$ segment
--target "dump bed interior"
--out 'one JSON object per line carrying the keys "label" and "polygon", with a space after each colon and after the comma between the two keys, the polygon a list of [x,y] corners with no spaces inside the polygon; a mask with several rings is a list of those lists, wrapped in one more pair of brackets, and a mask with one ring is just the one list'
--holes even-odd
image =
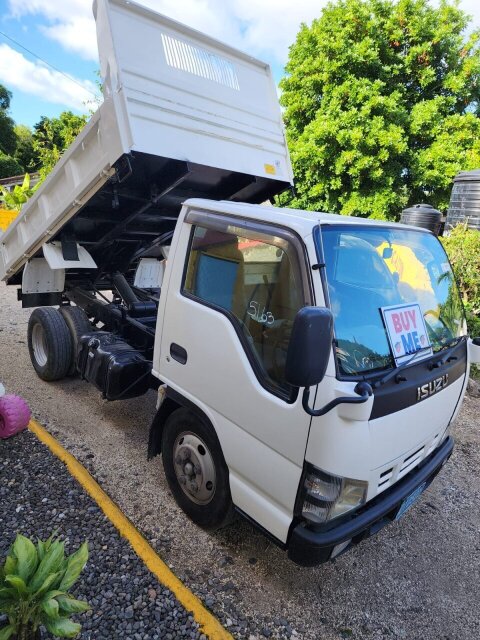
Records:
{"label": "dump bed interior", "polygon": [[67,281],[95,280],[100,289],[104,279],[115,271],[128,272],[139,257],[155,256],[171,235],[183,201],[192,197],[261,203],[287,188],[292,183],[292,175],[275,88],[269,66],[245,54],[132,2],[121,0],[99,0],[94,4],[104,96],[103,103],[17,219],[0,239],[0,276],[11,284],[20,282],[24,264],[31,258],[41,256],[44,244],[61,239],[64,247],[76,243],[88,250],[97,265],[95,270],[67,268]]}

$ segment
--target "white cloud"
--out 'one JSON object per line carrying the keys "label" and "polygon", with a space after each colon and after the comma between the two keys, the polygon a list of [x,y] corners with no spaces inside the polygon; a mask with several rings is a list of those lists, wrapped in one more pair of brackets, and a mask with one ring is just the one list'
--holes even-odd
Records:
{"label": "white cloud", "polygon": [[[139,0],[144,4],[157,11],[195,28],[274,64],[285,64],[289,45],[293,42],[301,22],[309,23],[319,15],[328,0]],[[97,49],[95,27],[90,0],[8,0],[10,13],[19,18],[27,14],[43,16],[47,23],[41,27],[44,34],[61,44],[64,48],[90,60],[97,60]],[[477,0],[461,0],[460,6],[474,17],[474,26],[480,26],[480,6]],[[440,0],[433,0],[434,5]]]}
{"label": "white cloud", "polygon": [[63,105],[81,112],[86,112],[92,102],[96,87],[92,82],[79,80],[75,78],[70,79],[64,75],[47,67],[41,63],[33,62],[6,44],[0,44],[0,81],[10,88],[17,89],[29,93],[49,102]]}
{"label": "white cloud", "polygon": [[[139,0],[150,8],[257,56],[261,55],[272,63],[284,63],[287,57],[288,47],[293,41],[301,21],[309,22],[318,15],[327,0],[301,0],[297,3],[288,0]],[[40,27],[45,35],[61,44],[64,48],[90,60],[97,60],[97,50],[95,26],[90,0],[8,0],[11,15],[18,18],[27,15],[41,15],[48,23]]]}
{"label": "white cloud", "polygon": [[242,15],[246,23],[246,29],[244,33],[244,39],[249,48],[255,50],[256,54],[276,62],[285,64],[288,56],[288,48],[294,41],[297,33],[302,22],[311,23],[314,18],[318,18],[323,7],[327,4],[327,0],[301,0],[297,2],[290,0],[261,0],[256,2],[252,0],[231,0],[235,14],[239,19]]}
{"label": "white cloud", "polygon": [[27,15],[37,15],[43,17],[48,25],[41,25],[40,30],[50,38],[58,42],[67,50],[79,55],[85,59],[97,61],[97,50],[95,24],[90,0],[8,0],[10,15],[15,18],[20,18]]}
{"label": "white cloud", "polygon": [[97,44],[94,20],[91,18],[78,17],[74,20],[62,23],[57,23],[50,26],[41,26],[40,29],[46,36],[60,43],[65,50],[70,50],[78,54],[84,59],[97,61]]}
{"label": "white cloud", "polygon": [[[294,40],[301,22],[309,23],[319,15],[328,0],[138,0],[155,10],[274,64],[286,64],[289,46]],[[45,35],[61,44],[63,48],[89,60],[98,60],[95,26],[90,0],[8,0],[10,14],[18,18],[27,15],[39,15],[46,23],[39,27]],[[474,16],[474,26],[480,27],[480,5],[478,0],[460,0],[460,7]],[[440,0],[432,0],[433,4],[438,4]]]}

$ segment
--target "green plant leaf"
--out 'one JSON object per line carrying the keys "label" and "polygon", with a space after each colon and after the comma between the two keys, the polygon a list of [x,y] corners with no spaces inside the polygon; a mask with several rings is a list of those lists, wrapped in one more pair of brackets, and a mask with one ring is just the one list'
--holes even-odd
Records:
{"label": "green plant leaf", "polygon": [[15,597],[16,595],[16,590],[12,588],[8,587],[6,587],[0,589],[0,599],[7,599],[11,597]]}
{"label": "green plant leaf", "polygon": [[34,595],[37,600],[42,596],[44,596],[47,592],[62,576],[62,572],[56,572],[58,573],[51,574],[46,578],[44,582],[40,587],[35,593]]}
{"label": "green plant leaf", "polygon": [[37,552],[38,558],[40,562],[42,561],[45,555],[46,551],[45,544],[47,544],[39,539],[38,538],[36,548],[37,546]]}
{"label": "green plant leaf", "polygon": [[5,582],[8,582],[20,595],[25,595],[29,593],[26,585],[24,581],[20,576],[14,575],[7,575],[5,578]]}
{"label": "green plant leaf", "polygon": [[15,631],[16,631],[15,626],[10,624],[0,630],[0,640],[9,640],[13,635]]}
{"label": "green plant leaf", "polygon": [[69,557],[66,572],[58,588],[61,590],[67,590],[76,582],[88,559],[88,543],[85,541],[77,551]]}
{"label": "green plant leaf", "polygon": [[59,618],[59,604],[55,598],[51,598],[47,600],[43,600],[41,606],[43,610],[49,619],[55,619]]}
{"label": "green plant leaf", "polygon": [[4,565],[4,574],[6,575],[10,574],[12,575],[16,574],[17,565],[17,561],[15,557],[14,556],[9,554],[6,558]]}
{"label": "green plant leaf", "polygon": [[0,591],[0,612],[6,613],[10,610],[12,606],[14,606],[18,599],[18,593],[15,589],[11,588],[2,588]]}
{"label": "green plant leaf", "polygon": [[61,612],[65,614],[70,614],[81,613],[90,609],[90,605],[85,601],[78,600],[64,595],[60,596],[56,599],[59,605]]}
{"label": "green plant leaf", "polygon": [[53,598],[57,598],[57,596],[65,595],[67,594],[63,591],[57,590],[53,590],[45,593],[43,600],[47,600]]}
{"label": "green plant leaf", "polygon": [[58,637],[68,638],[72,638],[76,636],[79,632],[81,628],[80,624],[72,622],[68,618],[60,617],[54,620],[44,620],[44,624],[49,632]]}
{"label": "green plant leaf", "polygon": [[28,538],[20,534],[18,534],[13,545],[12,550],[17,559],[17,570],[16,572],[26,583],[34,572],[38,564],[38,558],[35,546]]}
{"label": "green plant leaf", "polygon": [[36,591],[44,584],[46,579],[49,575],[58,571],[64,559],[64,542],[54,541],[49,546],[44,557],[41,561],[31,581],[30,586],[32,593]]}

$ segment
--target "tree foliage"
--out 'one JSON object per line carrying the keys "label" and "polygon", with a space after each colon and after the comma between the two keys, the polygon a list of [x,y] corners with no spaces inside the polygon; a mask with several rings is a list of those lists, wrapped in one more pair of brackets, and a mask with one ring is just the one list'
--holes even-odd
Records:
{"label": "tree foliage", "polygon": [[28,126],[19,124],[21,125],[15,125],[14,129],[17,141],[14,157],[23,167],[25,171],[35,171],[38,167],[38,159],[36,156],[33,144],[33,137],[31,129]]}
{"label": "tree foliage", "polygon": [[58,118],[50,118],[43,116],[39,122],[34,126],[33,143],[33,147],[40,167],[39,169],[42,180],[48,175],[60,158],[62,153],[73,141],[84,126],[87,120],[87,116],[77,116],[70,111],[66,111],[61,113]]}
{"label": "tree foliage", "polygon": [[0,178],[5,178],[13,176],[22,174],[23,168],[16,159],[8,155],[6,155],[0,152]]}
{"label": "tree foliage", "polygon": [[453,177],[459,170],[480,167],[480,65],[479,32],[464,35],[469,19],[456,5],[443,0],[437,9],[424,0],[338,0],[329,4],[311,26],[303,25],[290,51],[286,75],[281,82],[281,97],[296,183],[297,197],[283,196],[279,201],[284,204],[345,214],[395,219],[404,206],[425,200],[444,211],[447,205]]}
{"label": "tree foliage", "polygon": [[35,126],[33,133],[30,128],[24,125],[16,125],[9,114],[10,105],[12,94],[7,88],[0,84],[0,178],[8,177],[21,174],[27,171],[40,171],[42,180],[46,177],[60,158],[64,150],[70,145],[88,120],[86,115],[79,116],[69,111],[62,112],[58,118],[50,118],[43,116]]}
{"label": "tree foliage", "polygon": [[10,156],[14,154],[16,146],[16,138],[14,130],[14,122],[8,113],[10,107],[11,93],[2,85],[0,85],[0,152],[6,155]]}
{"label": "tree foliage", "polygon": [[442,238],[442,242],[451,262],[457,282],[459,286],[466,313],[469,330],[472,336],[480,336],[480,234],[477,230],[468,228],[466,224],[459,224],[452,230],[448,236]]}

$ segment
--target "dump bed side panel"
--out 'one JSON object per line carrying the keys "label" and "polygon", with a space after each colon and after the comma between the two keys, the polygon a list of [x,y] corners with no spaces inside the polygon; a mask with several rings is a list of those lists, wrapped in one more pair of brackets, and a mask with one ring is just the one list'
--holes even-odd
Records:
{"label": "dump bed side panel", "polygon": [[113,173],[112,166],[123,153],[122,138],[119,134],[113,99],[105,101],[61,159],[39,190],[24,206],[21,214],[0,238],[0,279],[6,279],[16,271],[63,227],[102,186]]}
{"label": "dump bed side panel", "polygon": [[278,180],[292,182],[292,175],[276,91],[268,65],[161,15],[126,0],[98,0],[95,8],[102,76],[105,80],[105,92],[119,93],[124,102],[133,141],[133,150]]}

